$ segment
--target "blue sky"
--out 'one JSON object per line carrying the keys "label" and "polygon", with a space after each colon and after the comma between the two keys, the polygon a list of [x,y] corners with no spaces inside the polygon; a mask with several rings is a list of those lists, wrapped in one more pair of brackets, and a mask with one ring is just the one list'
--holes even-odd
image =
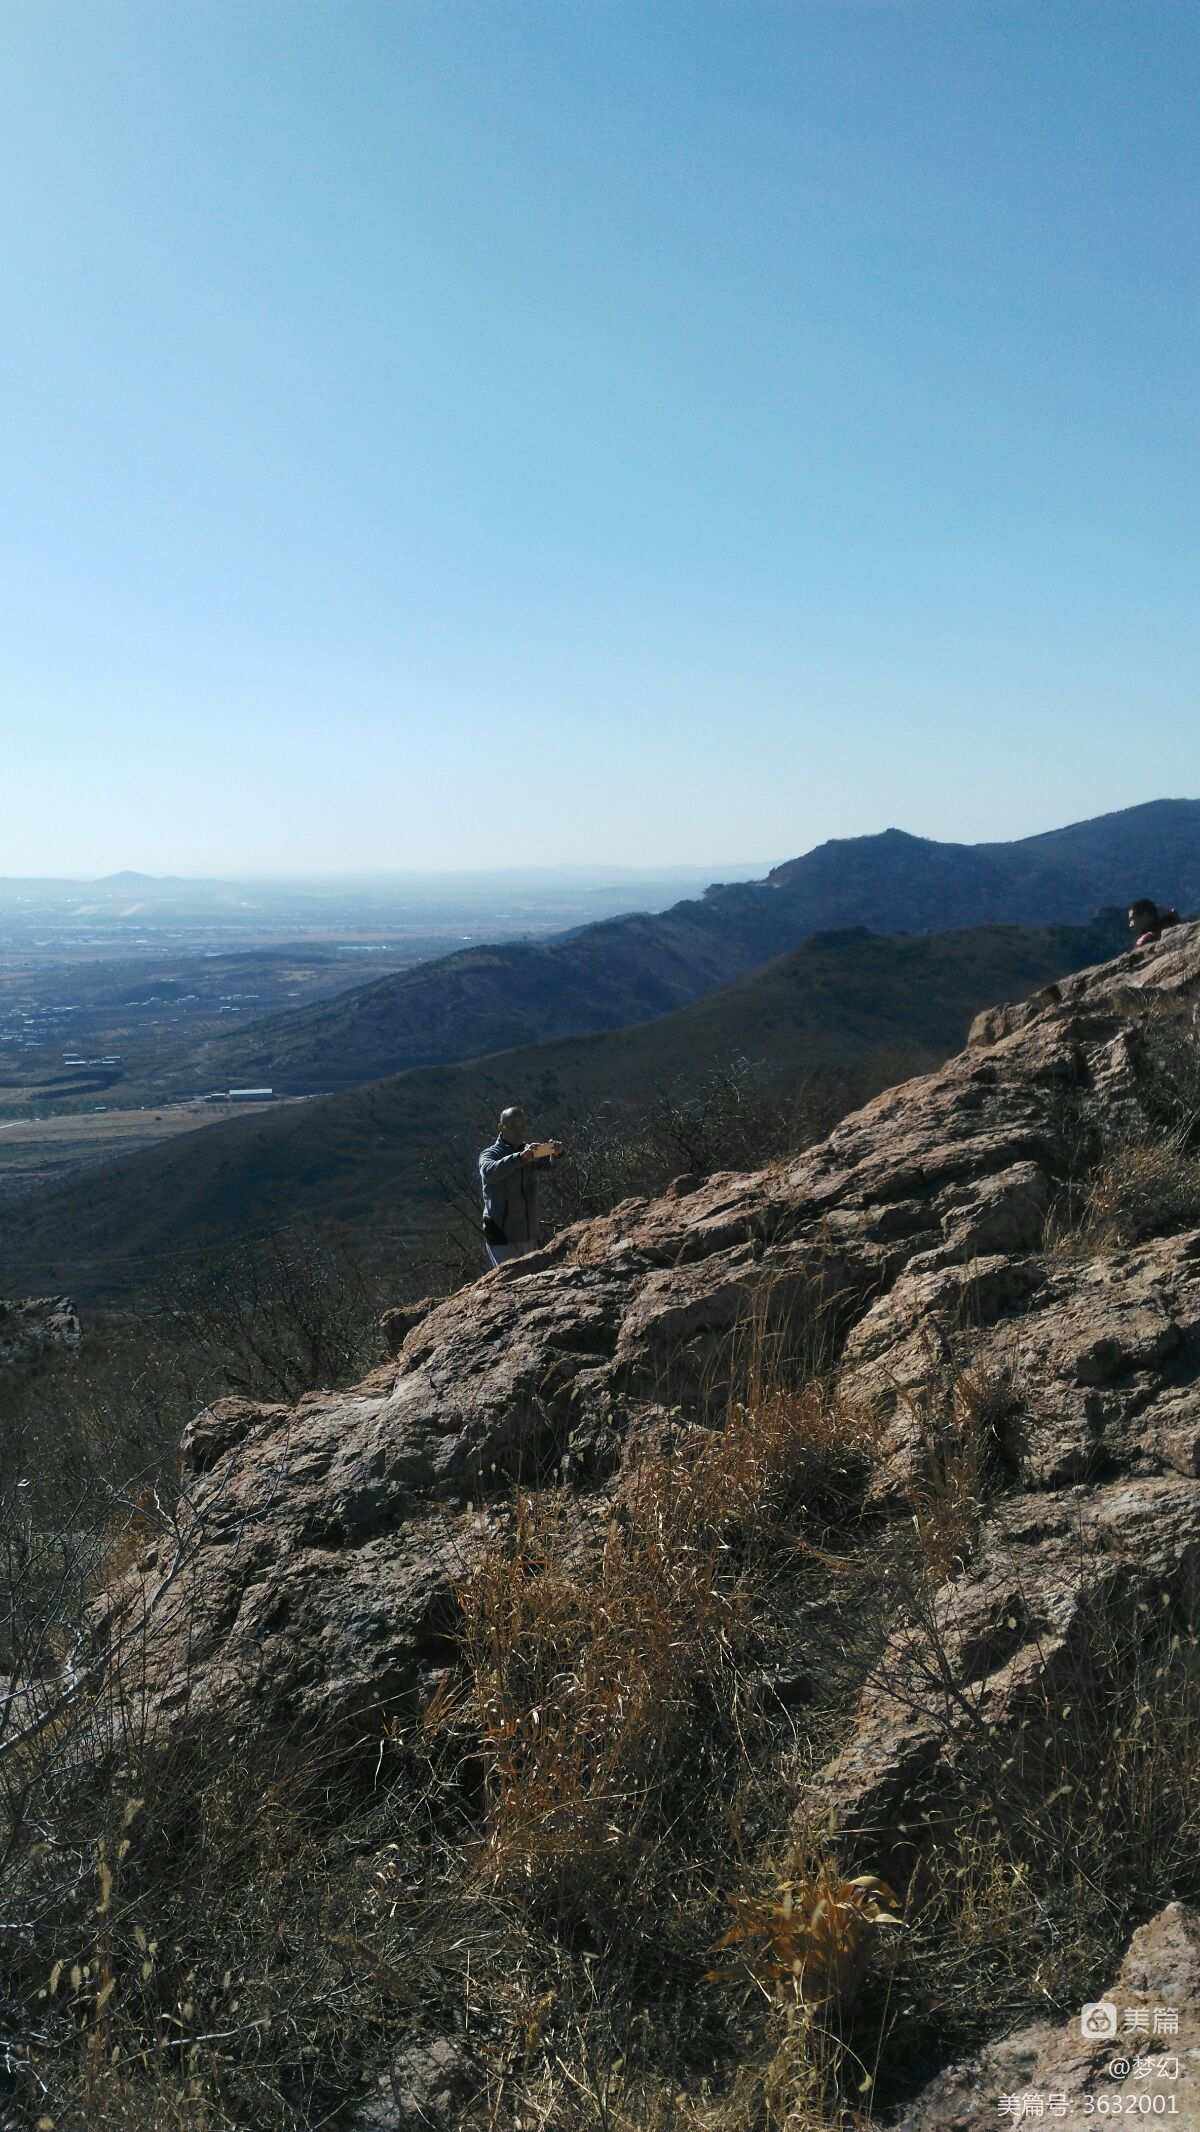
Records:
{"label": "blue sky", "polygon": [[199,0],[9,0],[0,23],[0,708],[10,797],[0,872],[215,871],[783,859],[825,838],[895,825],[962,840],[1023,834],[1162,794],[1197,794],[1197,12],[1189,0]]}

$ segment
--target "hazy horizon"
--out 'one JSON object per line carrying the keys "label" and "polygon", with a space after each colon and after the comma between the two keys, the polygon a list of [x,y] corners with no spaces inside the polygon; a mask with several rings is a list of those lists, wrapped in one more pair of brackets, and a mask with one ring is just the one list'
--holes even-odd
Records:
{"label": "hazy horizon", "polygon": [[[820,837],[815,844],[786,849],[768,859],[640,860],[577,859],[569,863],[496,866],[381,866],[269,869],[245,863],[220,872],[166,868],[161,871],[119,863],[92,874],[43,868],[26,873],[0,872],[0,883],[42,882],[69,885],[102,885],[126,878],[161,883],[278,885],[477,881],[637,880],[758,878],[835,838]],[[1067,828],[1096,816],[1076,816],[1042,823],[1038,827],[987,839],[940,838],[933,841],[964,845],[1017,842]],[[1195,803],[1189,795],[1157,792],[1100,813],[1113,814],[1135,811],[1146,806]],[[922,834],[903,822],[886,822],[858,833],[868,837],[895,831],[916,837]]]}
{"label": "hazy horizon", "polygon": [[606,880],[613,877],[649,880],[715,876],[713,869],[722,867],[736,875],[749,876],[784,862],[782,858],[768,860],[654,863],[583,861],[570,864],[520,867],[375,867],[274,871],[242,866],[220,873],[185,872],[173,869],[155,873],[143,868],[118,865],[100,873],[53,872],[43,868],[27,874],[1,873],[0,882],[99,886],[125,880],[167,884],[175,882],[229,885],[253,884],[288,886],[307,882],[332,884],[480,880]]}

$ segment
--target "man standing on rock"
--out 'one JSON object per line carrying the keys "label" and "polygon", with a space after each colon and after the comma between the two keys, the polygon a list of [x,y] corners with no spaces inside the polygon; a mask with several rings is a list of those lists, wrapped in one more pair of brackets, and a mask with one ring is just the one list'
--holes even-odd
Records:
{"label": "man standing on rock", "polygon": [[493,1267],[536,1248],[538,1172],[550,1167],[563,1153],[562,1144],[556,1140],[537,1142],[530,1140],[525,1112],[515,1105],[501,1112],[498,1138],[481,1153],[478,1164],[483,1198],[483,1235],[488,1264]]}

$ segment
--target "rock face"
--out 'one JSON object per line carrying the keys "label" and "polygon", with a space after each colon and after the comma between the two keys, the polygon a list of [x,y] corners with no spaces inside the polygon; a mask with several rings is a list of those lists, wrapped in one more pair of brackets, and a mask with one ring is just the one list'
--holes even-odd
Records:
{"label": "rock face", "polygon": [[463,2122],[463,2104],[480,2082],[469,2053],[461,2040],[440,2036],[429,2040],[416,2036],[407,2039],[387,2073],[380,2078],[375,2093],[355,2110],[352,2132],[456,2132]]}
{"label": "rock face", "polygon": [[[989,2047],[979,2058],[942,2073],[897,2124],[896,2132],[989,2132],[998,2122],[1046,2119],[1078,2129],[1115,2118],[1140,2122],[1157,2117],[1184,2132],[1200,2132],[1200,1915],[1173,1902],[1134,1935],[1118,1973],[1086,2016],[1083,2009],[1067,2026],[1033,2025]],[[1022,2109],[1012,2099],[1027,2098]]]}
{"label": "rock face", "polygon": [[0,1301],[0,1368],[21,1368],[35,1362],[52,1349],[75,1349],[80,1343],[80,1326],[74,1304],[65,1296]]}
{"label": "rock face", "polygon": [[[1042,1249],[1045,1215],[1073,1135],[1138,1117],[1142,1030],[1152,1011],[1192,1012],[1200,994],[1200,925],[1186,925],[1142,949],[979,1018],[964,1051],[940,1070],[880,1096],[798,1159],[756,1174],[686,1179],[656,1200],[631,1200],[390,1330],[400,1351],[354,1391],[311,1395],[292,1409],[229,1400],[198,1416],[182,1443],[187,1574],[167,1551],[149,1555],[115,1601],[114,1623],[152,1606],[151,1676],[164,1703],[201,1714],[219,1701],[311,1719],[330,1731],[413,1694],[447,1649],[454,1579],[492,1523],[489,1501],[512,1475],[589,1478],[612,1471],[628,1430],[665,1405],[719,1402],[728,1380],[732,1332],[754,1311],[797,1344],[842,1342],[844,1398],[867,1406],[885,1433],[879,1509],[912,1493],[932,1452],[928,1416],[963,1348],[996,1404],[1006,1479],[968,1577],[951,1575],[939,1599],[941,1629],[988,1717],[1005,1724],[1075,1648],[1108,1595],[1181,1594],[1200,1567],[1200,1231],[1113,1254],[1068,1258]],[[827,1783],[842,1823],[876,1840],[944,1749],[943,1719],[906,1706],[902,1692],[893,1708],[874,1699]]]}

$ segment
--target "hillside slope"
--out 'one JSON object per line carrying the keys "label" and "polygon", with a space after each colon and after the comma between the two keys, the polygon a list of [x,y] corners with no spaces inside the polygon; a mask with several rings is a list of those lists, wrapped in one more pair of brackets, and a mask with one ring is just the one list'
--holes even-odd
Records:
{"label": "hillside slope", "polygon": [[636,914],[595,924],[547,943],[471,948],[309,1008],[275,1016],[189,1051],[160,1085],[183,1090],[262,1082],[288,1094],[335,1090],[408,1068],[627,1025],[668,1013],[829,928],[864,926],[878,932],[940,931],[982,924],[1084,924],[1101,905],[1125,905],[1139,893],[1190,908],[1200,904],[1200,800],[1162,800],[1016,842],[961,847],[888,830],[879,835],[831,842],[774,870],[763,883],[719,885],[656,916]]}
{"label": "hillside slope", "polygon": [[457,1174],[471,1187],[475,1152],[492,1134],[499,1107],[519,1096],[547,1130],[553,1122],[569,1140],[572,1118],[602,1102],[643,1103],[659,1088],[739,1056],[762,1063],[780,1084],[826,1069],[845,1079],[847,1101],[938,1061],[959,1044],[973,1014],[993,998],[1017,995],[1114,952],[1121,929],[1110,921],[1088,928],[997,928],[897,939],[852,932],[811,938],[802,949],[674,1014],[621,1031],[519,1049],[453,1067],[424,1068],[283,1111],[245,1116],[120,1161],[10,1209],[0,1250],[0,1283],[65,1286],[84,1297],[133,1291],[160,1275],[175,1255],[278,1229],[296,1218],[344,1226],[361,1246],[402,1245],[420,1237],[445,1211],[430,1169]]}
{"label": "hillside slope", "polygon": [[[981,1014],[968,1047],[940,1069],[880,1095],[794,1162],[745,1176],[728,1172],[565,1230],[542,1249],[455,1293],[409,1333],[398,1361],[342,1401],[329,1394],[308,1427],[354,1432],[365,1450],[385,1417],[398,1458],[376,1487],[403,1522],[413,1486],[434,1495],[511,1463],[531,1432],[566,1428],[613,1392],[654,1402],[710,1396],[713,1365],[729,1368],[728,1336],[753,1291],[772,1279],[772,1309],[781,1312],[814,1283],[850,1300],[841,1356],[856,1398],[871,1401],[892,1424],[882,1444],[887,1493],[912,1483],[917,1449],[904,1393],[935,1377],[945,1355],[922,1335],[923,1322],[941,1318],[973,1346],[1016,1315],[1059,1314],[1086,1272],[1038,1257],[1063,1135],[1062,1085],[1072,1079],[1093,1121],[1117,1125],[1137,1108],[1137,1031],[1155,993],[1184,1002],[1200,994],[1200,926],[1189,926],[1170,943],[1075,975],[1026,1005]],[[1123,1296],[1096,1294],[1092,1311],[1114,1336],[1086,1367],[1092,1333],[1075,1332],[1081,1364],[1014,1451],[1029,1487],[1061,1485],[1105,1464],[1093,1437],[1102,1425],[1109,1462],[1123,1464],[1126,1427],[1147,1433],[1136,1385],[1099,1418],[1087,1389],[1169,1361],[1179,1344],[1161,1336],[1169,1311],[1141,1299],[1154,1288],[1154,1267],[1133,1253],[1119,1267],[1122,1286],[1151,1317],[1124,1316]],[[272,1445],[289,1442],[282,1408],[250,1417],[200,1415],[184,1454],[200,1475],[233,1449],[267,1502],[266,1554],[288,1575],[290,1524],[307,1528],[330,1475],[315,1461],[306,1487],[281,1507]],[[264,1676],[312,1697],[314,1715],[345,1717],[379,1659],[368,1643],[312,1670],[290,1640],[290,1613],[277,1650],[246,1642],[233,1673],[247,1696]],[[1192,1458],[1199,1424],[1193,1397],[1173,1418],[1188,1440],[1163,1439],[1152,1469],[1190,1478],[1166,1493],[1187,1505],[1188,1531],[1200,1538],[1200,1490]],[[1200,1238],[1193,1232],[1167,1255],[1188,1296],[1191,1336],[1200,1333]],[[882,1810],[869,1755],[839,1769],[839,1789]],[[249,1548],[226,1563],[217,1549],[210,1568],[215,1581],[260,1579],[265,1552]],[[313,1601],[336,1621],[342,1578],[325,1578]],[[241,1646],[244,1615],[224,1598],[214,1612]],[[228,1649],[213,1667],[213,1687],[224,1686]],[[1172,1369],[1163,1382],[1164,1421],[1172,1410]],[[359,1455],[343,1434],[339,1468]],[[200,1704],[208,1691],[202,1673],[191,1689]],[[353,1550],[358,1534],[347,1527],[339,1543]],[[1162,1490],[1142,1480],[1149,1508]],[[1188,1384],[1200,1364],[1188,1345]]]}
{"label": "hillside slope", "polygon": [[[980,1017],[964,1050],[936,1071],[880,1096],[795,1160],[631,1201],[446,1298],[364,1382],[287,1405],[228,1399],[199,1413],[181,1443],[182,1508],[103,1602],[108,1647],[137,1651],[138,1716],[184,1737],[308,1725],[322,1747],[322,1808],[333,1822],[393,1753],[397,1796],[419,1780],[418,1746],[448,1741],[456,1786],[440,1846],[391,1819],[372,1862],[389,1895],[368,1910],[372,1959],[421,2009],[423,2060],[392,2042],[382,2102],[452,2095],[441,2121],[466,2131],[603,2122],[568,2106],[598,2064],[628,2126],[715,2132],[860,2125],[868,2065],[871,2124],[901,2132],[987,2132],[1020,2088],[1109,2107],[1200,2123],[1200,1879],[1196,1625],[1200,1565],[1200,1159],[1165,1133],[1154,1074],[1174,1057],[1184,1112],[1195,1091],[1200,924]],[[1174,2010],[1171,2053],[1120,2056],[1079,2010],[1109,1990],[1151,2036],[1151,2006]],[[431,1887],[453,1908],[453,1947],[430,1956]],[[338,1796],[332,1744],[354,1759]]]}

